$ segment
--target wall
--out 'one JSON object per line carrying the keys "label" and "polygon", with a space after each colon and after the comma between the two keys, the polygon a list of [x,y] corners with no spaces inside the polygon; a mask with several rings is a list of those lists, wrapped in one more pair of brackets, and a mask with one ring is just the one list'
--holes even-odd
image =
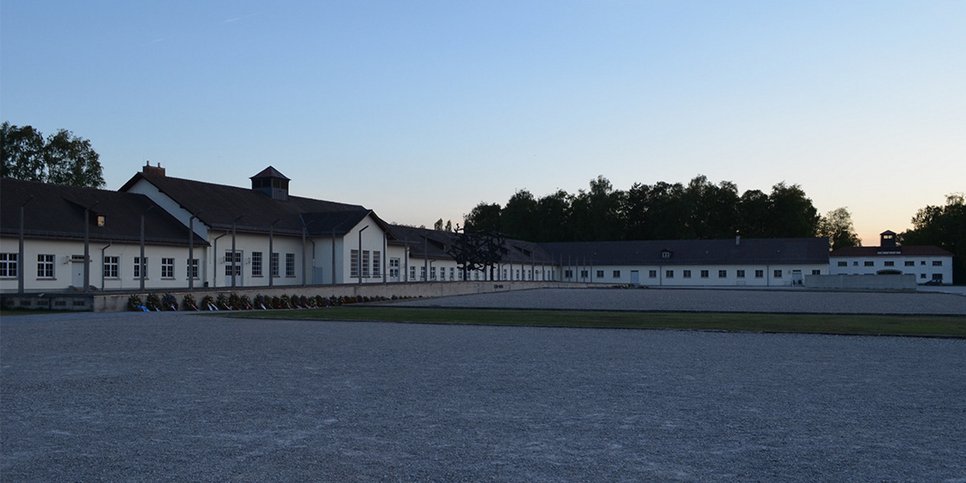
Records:
{"label": "wall", "polygon": [[[935,274],[941,274],[943,284],[953,284],[952,265],[952,257],[930,256],[881,255],[861,257],[830,257],[829,266],[829,273],[835,275],[841,274],[860,275],[873,275],[882,270],[896,270],[905,274],[913,274],[918,284],[922,284],[932,280]],[[893,266],[886,266],[886,262],[893,262]],[[912,266],[906,266],[906,262],[912,262]],[[871,262],[871,266],[866,266],[866,262]],[[939,263],[939,266],[934,266],[934,263]],[[845,266],[838,266],[843,262]]]}
{"label": "wall", "polygon": [[[608,266],[572,265],[562,267],[563,273],[562,280],[610,284],[631,284],[631,271],[637,271],[639,275],[639,284],[650,286],[789,286],[793,284],[795,270],[800,270],[803,277],[816,270],[821,274],[827,274],[829,269],[826,263],[818,264],[772,265],[666,265],[634,266],[630,265]],[[755,270],[763,270],[762,278],[755,278]],[[701,278],[701,270],[708,270],[708,278]],[[738,270],[745,270],[744,278],[738,278]],[[719,277],[719,270],[726,270],[726,277]],[[782,277],[775,278],[775,270],[781,270]],[[673,278],[667,278],[666,271],[673,271]],[[690,278],[685,278],[684,273],[688,269],[691,273]],[[615,270],[621,272],[617,278],[612,275]],[[567,269],[573,273],[571,277],[566,276]],[[587,277],[582,277],[582,271],[587,271]],[[649,277],[652,270],[656,272],[654,277]],[[603,271],[603,277],[598,276],[598,271]]]}
{"label": "wall", "polygon": [[[436,282],[384,284],[356,284],[328,285],[301,287],[255,288],[242,288],[217,290],[203,289],[190,291],[197,302],[207,295],[215,297],[219,294],[234,293],[251,297],[256,295],[277,296],[285,295],[312,296],[320,295],[324,297],[336,296],[401,297],[434,297],[543,288],[585,288],[591,285],[559,282],[511,282],[507,281],[495,282]],[[94,294],[94,311],[103,312],[111,312],[126,311],[128,299],[132,292],[125,293]],[[180,302],[187,291],[173,291],[167,292],[177,297]],[[143,301],[150,291],[138,292]]]}
{"label": "wall", "polygon": [[[24,245],[24,292],[64,291],[71,287],[82,288],[84,243],[80,241],[62,241],[27,239]],[[145,256],[148,262],[145,283],[146,287],[167,288],[185,287],[187,283],[187,247],[176,247],[145,245]],[[103,279],[103,287],[108,290],[124,290],[139,289],[140,279],[134,276],[135,257],[140,257],[140,244],[112,244],[103,250],[103,256],[119,256],[118,277]],[[101,278],[103,267],[102,248],[109,244],[99,241],[89,243],[89,284],[99,289],[102,285]],[[37,257],[41,254],[54,254],[54,276],[50,278],[37,278]],[[161,279],[161,258],[174,258],[174,277]],[[0,282],[0,292],[15,293],[18,289],[16,277],[4,277]],[[0,242],[0,252],[18,253],[18,240],[4,237]],[[196,259],[200,254],[200,250],[196,250]],[[75,256],[77,261],[70,261]]]}
{"label": "wall", "polygon": [[893,275],[851,275],[839,274],[837,275],[809,275],[805,277],[805,286],[809,288],[824,289],[863,290],[916,290],[917,285],[915,276],[911,274]]}

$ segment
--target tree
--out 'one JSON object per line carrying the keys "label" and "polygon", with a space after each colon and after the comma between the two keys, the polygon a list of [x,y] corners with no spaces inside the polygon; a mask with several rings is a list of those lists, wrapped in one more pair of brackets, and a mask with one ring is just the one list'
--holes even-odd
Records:
{"label": "tree", "polygon": [[811,201],[798,184],[789,186],[782,182],[773,186],[772,192],[769,196],[770,208],[767,237],[813,237],[816,233],[819,217]]}
{"label": "tree", "polygon": [[103,175],[98,153],[93,149],[89,140],[74,136],[70,131],[62,129],[44,140],[42,133],[31,126],[20,127],[4,122],[0,127],[0,157],[2,157],[2,176],[17,179],[67,185],[99,188],[104,186]]}
{"label": "tree", "polygon": [[440,218],[434,223],[434,227],[433,229],[437,231],[442,231],[443,229],[443,222],[442,218]]}
{"label": "tree", "polygon": [[498,232],[501,228],[501,207],[498,203],[489,204],[481,202],[469,214],[464,216],[464,229],[468,232],[485,232],[483,231]]}
{"label": "tree", "polygon": [[519,190],[508,200],[501,212],[500,217],[501,231],[509,237],[528,240],[533,240],[536,233],[536,215],[537,202],[531,193],[526,190]]}
{"label": "tree", "polygon": [[831,249],[860,246],[860,240],[854,228],[850,212],[844,207],[829,211],[826,215],[820,217],[818,224],[817,233],[818,235],[829,239]]}
{"label": "tree", "polygon": [[945,206],[935,206],[929,205],[919,210],[912,219],[913,228],[904,232],[899,236],[902,243],[911,245],[922,244],[936,245],[954,254],[953,269],[953,278],[961,283],[966,279],[966,200],[962,193],[947,195]]}

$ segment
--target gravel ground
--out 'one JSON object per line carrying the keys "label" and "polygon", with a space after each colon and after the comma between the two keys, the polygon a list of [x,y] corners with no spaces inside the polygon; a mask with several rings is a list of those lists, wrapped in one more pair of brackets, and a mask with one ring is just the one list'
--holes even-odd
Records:
{"label": "gravel ground", "polygon": [[155,313],[151,314],[72,314],[6,317],[0,323],[0,450],[0,477],[3,481],[172,480],[638,481],[643,480],[946,480],[966,477],[966,341],[941,339],[578,329],[550,329],[369,323],[260,321]]}
{"label": "gravel ground", "polygon": [[398,305],[421,307],[453,307],[648,311],[749,312],[873,314],[907,314],[966,315],[966,297],[954,294],[924,293],[825,292],[801,290],[738,290],[704,289],[623,289],[602,288],[598,289],[544,289],[398,301]]}

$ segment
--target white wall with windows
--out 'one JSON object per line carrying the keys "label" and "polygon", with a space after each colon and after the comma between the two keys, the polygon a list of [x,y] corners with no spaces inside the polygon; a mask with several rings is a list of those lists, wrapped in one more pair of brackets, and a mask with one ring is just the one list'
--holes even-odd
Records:
{"label": "white wall with windows", "polygon": [[841,274],[852,275],[873,275],[884,272],[895,272],[915,275],[918,284],[923,284],[934,280],[946,284],[953,284],[952,265],[952,256],[914,256],[897,254],[887,255],[836,257],[830,257],[830,264],[829,273],[833,275]]}
{"label": "white wall with windows", "polygon": [[[83,287],[84,273],[84,242],[26,239],[25,243],[24,278],[24,290],[28,292],[59,291],[74,287],[79,289]],[[140,245],[97,242],[90,242],[89,247],[89,284],[99,290],[131,290],[140,288]],[[188,272],[187,247],[145,245],[145,288],[175,288],[186,287]],[[17,264],[18,244],[17,239],[3,238],[0,242],[0,290],[6,293],[16,292],[18,288]],[[204,256],[204,250],[196,250],[196,256]]]}
{"label": "white wall with windows", "polygon": [[[211,275],[204,279],[212,287],[231,287],[234,273],[234,287],[301,285],[302,281],[302,263],[304,256],[301,237],[275,235],[272,240],[270,253],[270,244],[268,235],[236,233],[234,239],[234,253],[232,249],[232,235],[230,231],[225,232],[212,230],[210,239],[211,247],[207,247],[208,261],[206,272]],[[310,276],[307,268],[306,275]]]}
{"label": "white wall with windows", "polygon": [[562,280],[586,283],[617,284],[633,284],[663,286],[789,286],[802,283],[805,275],[821,275],[828,274],[828,264],[821,264],[759,265],[645,265],[641,266],[623,265],[616,266],[612,265],[574,265],[562,267]]}

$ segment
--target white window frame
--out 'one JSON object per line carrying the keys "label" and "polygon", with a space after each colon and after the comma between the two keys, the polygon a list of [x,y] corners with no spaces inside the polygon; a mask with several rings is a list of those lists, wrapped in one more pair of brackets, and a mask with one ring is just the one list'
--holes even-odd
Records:
{"label": "white window frame", "polygon": [[0,253],[0,278],[17,278],[19,265],[18,261],[19,253]]}

